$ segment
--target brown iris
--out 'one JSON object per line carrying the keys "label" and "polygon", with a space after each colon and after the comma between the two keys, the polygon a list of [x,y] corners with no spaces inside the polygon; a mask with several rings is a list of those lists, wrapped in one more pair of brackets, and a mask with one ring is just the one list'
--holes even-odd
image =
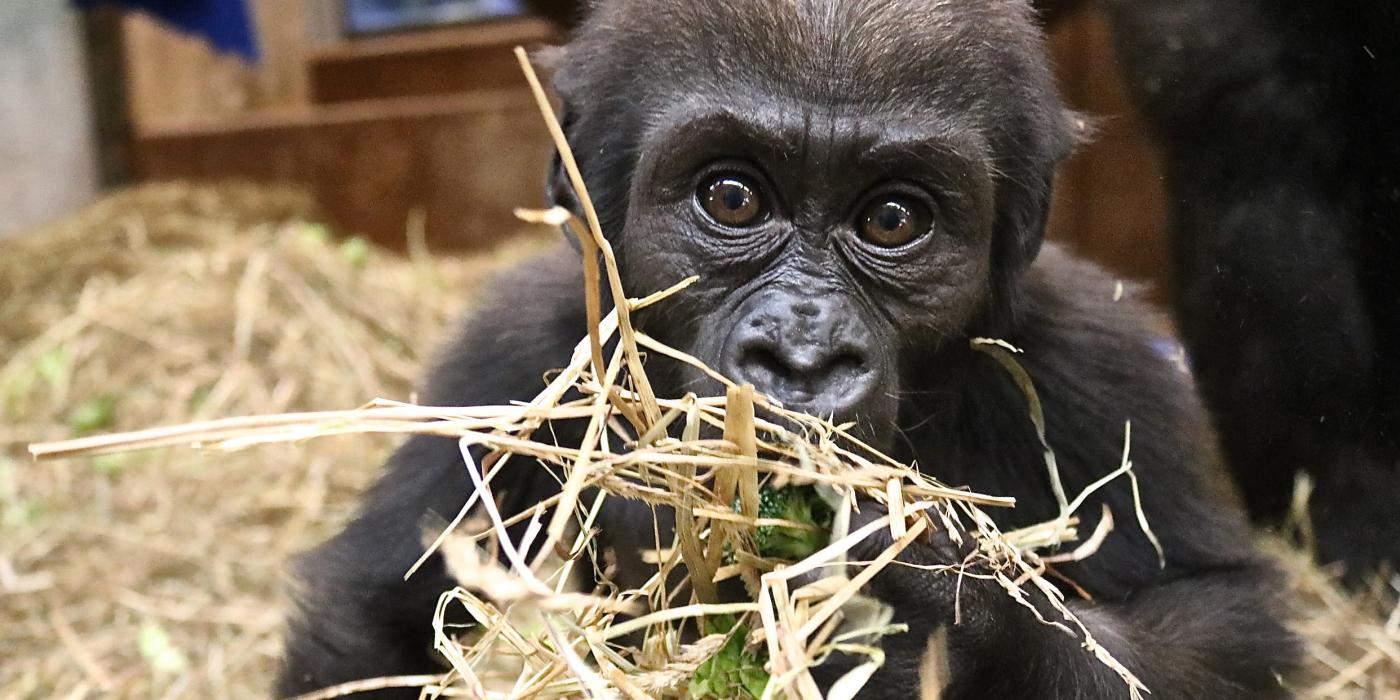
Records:
{"label": "brown iris", "polygon": [[698,200],[706,214],[716,222],[727,227],[740,228],[749,227],[761,222],[767,213],[767,207],[757,187],[742,177],[731,175],[724,175],[708,181],[702,185],[697,193]]}
{"label": "brown iris", "polygon": [[883,247],[896,247],[904,245],[927,233],[932,227],[931,217],[925,207],[917,203],[901,198],[875,200],[865,211],[859,224],[859,232],[862,238],[875,245]]}

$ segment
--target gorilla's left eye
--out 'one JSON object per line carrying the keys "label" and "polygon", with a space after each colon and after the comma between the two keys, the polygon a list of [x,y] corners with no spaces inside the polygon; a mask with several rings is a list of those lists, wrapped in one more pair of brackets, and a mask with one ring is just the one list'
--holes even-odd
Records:
{"label": "gorilla's left eye", "polygon": [[858,224],[859,233],[862,238],[877,246],[891,248],[904,245],[929,232],[932,227],[932,218],[927,208],[921,204],[902,197],[890,197],[875,200],[865,209]]}

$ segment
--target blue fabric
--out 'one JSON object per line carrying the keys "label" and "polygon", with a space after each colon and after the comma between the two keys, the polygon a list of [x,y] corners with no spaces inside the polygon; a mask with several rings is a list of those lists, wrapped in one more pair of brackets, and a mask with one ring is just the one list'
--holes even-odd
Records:
{"label": "blue fabric", "polygon": [[259,57],[259,46],[248,6],[248,0],[73,0],[78,7],[89,7],[104,3],[120,5],[145,11],[180,30],[203,38],[218,51],[236,54],[251,62],[256,62]]}

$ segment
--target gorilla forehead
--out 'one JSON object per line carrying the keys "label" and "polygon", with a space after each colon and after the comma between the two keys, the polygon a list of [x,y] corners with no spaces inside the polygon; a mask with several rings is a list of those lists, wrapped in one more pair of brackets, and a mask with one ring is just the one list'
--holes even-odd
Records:
{"label": "gorilla forehead", "polygon": [[674,99],[661,86],[682,94],[697,91],[720,96],[736,90],[795,98],[829,109],[878,110],[897,113],[934,108],[977,114],[993,125],[1000,107],[1015,104],[1021,109],[1053,97],[1038,30],[1028,3],[1017,0],[601,0],[572,46],[559,83],[572,98],[593,101],[621,91],[636,95],[639,85],[659,99]]}

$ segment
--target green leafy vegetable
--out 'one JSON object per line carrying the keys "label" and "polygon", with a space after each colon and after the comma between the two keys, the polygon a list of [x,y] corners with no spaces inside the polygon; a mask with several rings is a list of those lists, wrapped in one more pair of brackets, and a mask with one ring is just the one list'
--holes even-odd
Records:
{"label": "green leafy vegetable", "polygon": [[755,699],[761,697],[769,679],[769,675],[763,668],[766,654],[748,650],[745,646],[749,630],[746,625],[740,625],[732,615],[706,617],[704,625],[706,635],[723,634],[731,635],[722,648],[699,666],[688,687],[688,697],[692,700],[712,700]]}
{"label": "green leafy vegetable", "polygon": [[830,531],[834,515],[832,510],[811,485],[805,486],[794,486],[777,489],[765,486],[761,489],[758,516],[762,518],[780,519],[813,526],[814,530],[769,525],[758,527],[755,533],[756,550],[760,556],[790,560],[800,560],[814,553],[829,543]]}

